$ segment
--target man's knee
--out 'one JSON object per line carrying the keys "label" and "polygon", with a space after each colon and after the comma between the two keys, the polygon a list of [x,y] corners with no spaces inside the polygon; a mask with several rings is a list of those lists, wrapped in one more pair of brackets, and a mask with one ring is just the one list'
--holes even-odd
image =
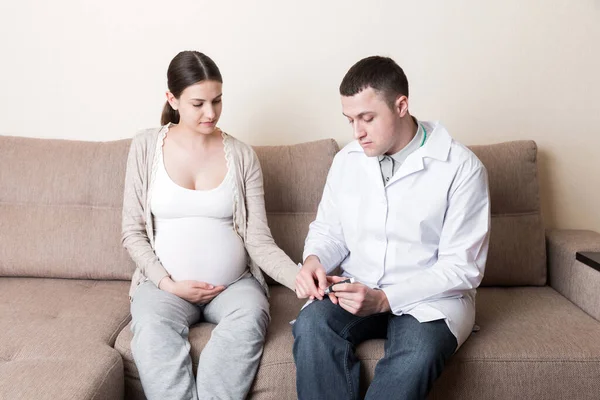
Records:
{"label": "man's knee", "polygon": [[452,353],[441,346],[438,346],[433,343],[428,343],[427,345],[423,345],[413,350],[411,356],[411,363],[419,370],[424,371],[432,369],[442,368]]}
{"label": "man's knee", "polygon": [[322,301],[316,301],[308,306],[300,312],[294,324],[292,329],[294,337],[297,338],[301,336],[306,339],[310,340],[319,338],[324,330],[328,329],[329,324],[328,320],[330,317],[330,300],[324,300]]}

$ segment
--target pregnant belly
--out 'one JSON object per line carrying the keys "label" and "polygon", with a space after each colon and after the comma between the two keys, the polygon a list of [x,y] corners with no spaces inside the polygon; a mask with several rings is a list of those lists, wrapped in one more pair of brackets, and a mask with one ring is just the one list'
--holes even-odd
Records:
{"label": "pregnant belly", "polygon": [[215,220],[211,221],[196,221],[185,218],[163,221],[156,221],[155,251],[162,264],[169,273],[174,281],[193,280],[208,283],[216,286],[229,284],[235,281],[247,271],[247,255],[241,240],[234,231],[230,221]]}

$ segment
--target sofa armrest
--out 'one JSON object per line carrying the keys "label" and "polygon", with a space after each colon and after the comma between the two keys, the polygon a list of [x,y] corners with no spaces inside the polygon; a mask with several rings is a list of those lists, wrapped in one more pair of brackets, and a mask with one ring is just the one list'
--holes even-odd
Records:
{"label": "sofa armrest", "polygon": [[553,288],[600,322],[600,272],[576,260],[576,253],[583,251],[600,251],[600,234],[592,231],[578,230],[551,230],[546,232],[549,284]]}

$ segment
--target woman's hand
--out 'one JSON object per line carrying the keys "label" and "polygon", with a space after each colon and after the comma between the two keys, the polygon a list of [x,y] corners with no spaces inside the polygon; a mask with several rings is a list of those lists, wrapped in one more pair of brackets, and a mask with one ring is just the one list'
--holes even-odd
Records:
{"label": "woman's hand", "polygon": [[209,302],[224,290],[225,290],[225,286],[214,286],[204,282],[189,280],[175,282],[169,277],[164,277],[159,283],[159,289],[169,292],[193,304],[205,304]]}
{"label": "woman's hand", "polygon": [[327,281],[325,269],[321,264],[317,256],[311,255],[306,259],[304,264],[297,274],[295,281],[296,293],[298,298],[306,298],[322,300],[324,295],[324,290],[327,286]]}

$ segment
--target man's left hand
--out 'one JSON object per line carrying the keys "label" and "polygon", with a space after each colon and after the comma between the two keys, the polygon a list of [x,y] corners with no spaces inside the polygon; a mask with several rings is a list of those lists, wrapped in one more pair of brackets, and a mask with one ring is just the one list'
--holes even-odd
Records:
{"label": "man's left hand", "polygon": [[[382,290],[372,289],[361,283],[340,283],[333,286],[334,292],[329,295],[332,302],[337,303],[345,310],[357,316],[364,316],[391,311],[387,297]],[[328,277],[329,280],[334,282],[339,279],[330,279],[334,277]],[[339,280],[344,280],[341,276]]]}

